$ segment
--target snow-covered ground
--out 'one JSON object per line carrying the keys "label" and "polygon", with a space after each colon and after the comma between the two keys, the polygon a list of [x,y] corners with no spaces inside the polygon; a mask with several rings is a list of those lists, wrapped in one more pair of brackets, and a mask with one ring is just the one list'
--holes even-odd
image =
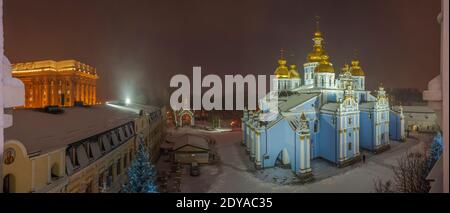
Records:
{"label": "snow-covered ground", "polygon": [[315,180],[311,183],[303,184],[290,184],[290,182],[295,181],[295,177],[290,169],[274,168],[263,170],[255,170],[252,165],[244,149],[240,144],[242,135],[240,131],[232,132],[210,132],[185,128],[187,129],[180,129],[176,132],[197,132],[203,134],[208,134],[216,140],[216,146],[220,159],[219,163],[212,165],[201,166],[201,175],[197,177],[193,177],[189,176],[189,169],[187,165],[183,170],[181,192],[220,192],[224,193],[231,192],[272,192],[276,193],[287,192],[374,192],[374,180],[378,179],[385,180],[392,179],[393,175],[392,166],[396,165],[397,159],[409,150],[423,150],[424,144],[431,140],[430,135],[415,135],[416,138],[409,138],[406,143],[391,142],[392,148],[385,152],[378,155],[374,155],[370,153],[366,153],[366,162],[339,169],[322,160],[313,160],[312,165]]}

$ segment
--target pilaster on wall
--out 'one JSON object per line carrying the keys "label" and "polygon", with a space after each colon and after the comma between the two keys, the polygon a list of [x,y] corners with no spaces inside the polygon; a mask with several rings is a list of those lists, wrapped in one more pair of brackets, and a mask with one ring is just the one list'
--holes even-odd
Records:
{"label": "pilaster on wall", "polygon": [[[3,102],[3,70],[0,70],[0,193],[4,192],[3,191],[3,166],[2,168],[3,162],[3,150],[4,140],[3,119],[4,115]],[[3,60],[4,48],[3,41],[3,0],[0,0],[0,56],[0,60]],[[2,69],[2,66],[0,66],[0,69]]]}

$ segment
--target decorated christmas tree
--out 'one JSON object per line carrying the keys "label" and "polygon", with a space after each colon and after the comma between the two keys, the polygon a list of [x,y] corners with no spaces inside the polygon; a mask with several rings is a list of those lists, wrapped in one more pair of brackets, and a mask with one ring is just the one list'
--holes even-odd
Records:
{"label": "decorated christmas tree", "polygon": [[439,159],[440,158],[443,151],[442,136],[440,132],[437,132],[433,139],[433,141],[430,147],[428,157],[428,166],[430,170],[431,170],[434,165]]}
{"label": "decorated christmas tree", "polygon": [[155,181],[156,175],[156,171],[155,167],[151,164],[149,155],[144,147],[142,138],[140,138],[140,141],[136,156],[127,172],[128,174],[128,183],[123,186],[123,191],[126,193],[157,193],[157,186]]}

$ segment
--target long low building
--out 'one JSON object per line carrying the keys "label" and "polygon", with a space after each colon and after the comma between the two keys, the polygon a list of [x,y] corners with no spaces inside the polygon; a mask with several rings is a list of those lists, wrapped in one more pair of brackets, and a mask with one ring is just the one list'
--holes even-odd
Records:
{"label": "long low building", "polygon": [[440,130],[437,120],[437,115],[432,109],[427,106],[394,106],[391,111],[398,112],[403,111],[405,122],[405,128],[409,131],[425,132],[432,133]]}
{"label": "long low building", "polygon": [[13,111],[14,121],[13,126],[5,130],[5,143],[3,169],[3,192],[119,192],[121,186],[127,179],[126,171],[134,157],[138,143],[141,137],[150,151],[150,146],[159,146],[164,137],[162,125],[164,121],[163,114],[157,107],[151,111],[122,106],[106,105],[98,105],[90,107],[75,107],[65,109],[63,113],[53,114],[38,110],[17,109]]}

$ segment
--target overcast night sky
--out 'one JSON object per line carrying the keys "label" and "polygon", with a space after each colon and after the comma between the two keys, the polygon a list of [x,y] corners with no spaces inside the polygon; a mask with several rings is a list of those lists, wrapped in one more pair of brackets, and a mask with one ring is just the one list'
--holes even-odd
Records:
{"label": "overcast night sky", "polygon": [[191,76],[193,66],[202,66],[204,74],[272,74],[276,68],[280,48],[286,49],[288,55],[295,54],[294,62],[301,65],[305,62],[307,53],[312,50],[312,34],[315,28],[314,16],[319,15],[327,49],[336,70],[340,70],[344,62],[350,62],[354,49],[358,49],[362,65],[368,77],[367,82],[369,89],[374,89],[380,81],[388,88],[400,87],[425,88],[428,82],[439,73],[440,52],[440,27],[437,21],[441,0],[317,0],[313,1],[291,0],[146,0],[4,0],[5,52],[12,63],[50,59],[56,60],[75,59],[96,67],[101,78],[97,84],[99,98],[103,100],[121,98],[129,91],[143,91],[155,101],[169,85],[169,80],[173,75],[181,73]]}

